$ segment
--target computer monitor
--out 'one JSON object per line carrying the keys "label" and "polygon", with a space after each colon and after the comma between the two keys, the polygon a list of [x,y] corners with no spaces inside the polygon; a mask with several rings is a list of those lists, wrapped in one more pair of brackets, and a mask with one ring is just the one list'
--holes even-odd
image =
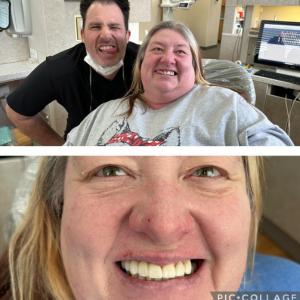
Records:
{"label": "computer monitor", "polygon": [[261,23],[255,52],[254,57],[254,63],[275,66],[281,68],[286,68],[294,70],[300,70],[300,22],[276,21],[262,20]]}

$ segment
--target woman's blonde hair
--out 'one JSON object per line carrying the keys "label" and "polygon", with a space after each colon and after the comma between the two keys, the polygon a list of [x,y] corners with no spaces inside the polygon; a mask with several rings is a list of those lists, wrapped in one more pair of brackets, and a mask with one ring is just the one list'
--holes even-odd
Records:
{"label": "woman's blonde hair", "polygon": [[[33,192],[30,203],[22,223],[17,229],[11,239],[9,247],[9,259],[10,279],[5,280],[10,282],[10,288],[14,300],[73,300],[75,299],[70,288],[63,265],[60,243],[60,234],[61,218],[63,206],[64,184],[65,175],[68,157],[47,157],[42,160]],[[250,233],[249,237],[248,258],[252,261],[252,253],[255,252],[258,227],[262,212],[261,180],[261,176],[263,172],[263,162],[261,157],[242,157],[245,170],[247,194],[249,198],[252,215]]]}
{"label": "woman's blonde hair", "polygon": [[11,275],[11,287],[12,295],[14,300],[34,300],[75,299],[70,289],[64,269],[62,259],[60,248],[60,229],[64,187],[64,181],[67,161],[67,157],[47,157],[42,160],[28,208],[23,221],[17,229],[11,239],[9,247],[9,264]]}
{"label": "woman's blonde hair", "polygon": [[262,193],[263,185],[265,181],[264,174],[264,163],[262,157],[249,156],[247,157],[243,157],[246,179],[246,185],[248,197],[250,202],[251,214],[251,218],[250,231],[248,245],[248,259],[247,264],[249,269],[253,270],[254,263],[255,253],[257,245],[257,237],[259,225],[262,216],[263,208]]}
{"label": "woman's blonde hair", "polygon": [[129,97],[125,98],[125,100],[129,100],[129,110],[125,113],[129,116],[132,112],[135,100],[138,98],[142,101],[146,109],[146,102],[143,96],[144,90],[141,78],[141,66],[145,56],[146,50],[149,44],[151,39],[156,32],[163,29],[168,29],[173,30],[178,32],[182,35],[189,45],[192,55],[192,62],[195,74],[195,83],[206,85],[210,84],[204,79],[200,48],[193,34],[187,26],[180,22],[170,21],[166,21],[158,24],[153,27],[145,38],[139,50],[134,68],[133,81],[130,89],[127,94]]}

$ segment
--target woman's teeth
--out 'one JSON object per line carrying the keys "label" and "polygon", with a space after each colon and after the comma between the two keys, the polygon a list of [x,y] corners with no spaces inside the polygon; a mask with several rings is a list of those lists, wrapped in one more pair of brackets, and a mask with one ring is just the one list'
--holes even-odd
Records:
{"label": "woman's teeth", "polygon": [[158,281],[171,279],[175,278],[179,278],[193,274],[198,269],[197,262],[191,262],[191,260],[187,260],[183,262],[180,261],[176,263],[172,263],[168,265],[162,267],[154,264],[143,261],[139,262],[135,260],[126,260],[121,262],[121,266],[124,271],[129,275],[133,277],[136,277],[142,280],[147,280],[149,281],[153,280]]}
{"label": "woman's teeth", "polygon": [[163,73],[167,75],[175,76],[174,75],[176,74],[174,72],[170,71],[164,71]]}
{"label": "woman's teeth", "polygon": [[159,70],[154,71],[158,74],[163,75],[175,76],[178,74],[174,71]]}

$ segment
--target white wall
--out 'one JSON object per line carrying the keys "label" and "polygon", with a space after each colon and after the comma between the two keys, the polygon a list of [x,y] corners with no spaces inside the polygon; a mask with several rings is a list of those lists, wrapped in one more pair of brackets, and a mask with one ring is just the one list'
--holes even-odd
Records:
{"label": "white wall", "polygon": [[210,0],[210,4],[209,17],[207,33],[206,40],[206,47],[214,45],[216,45],[218,42],[219,25],[220,21],[221,9],[222,1],[215,2],[217,1],[213,0]]}
{"label": "white wall", "polygon": [[200,0],[195,3],[191,10],[187,12],[186,21],[187,24],[190,28],[194,34],[198,42],[201,47],[208,47],[212,46],[217,45],[219,26],[221,10],[221,1],[215,2],[215,0],[205,0],[207,1]]}
{"label": "white wall", "polygon": [[44,61],[46,57],[48,52],[47,48],[46,33],[46,29],[44,13],[44,2],[39,0],[40,1],[34,0],[30,0],[30,4],[32,20],[32,27],[33,31],[32,35],[28,37],[29,47],[36,50],[38,53],[38,61],[40,62]]}
{"label": "white wall", "polygon": [[27,37],[17,38],[13,38],[7,35],[8,34],[4,31],[0,33],[0,64],[17,62],[27,60],[29,57],[29,52],[28,39]]}
{"label": "white wall", "polygon": [[145,22],[145,21],[139,23],[139,39],[142,40],[144,39],[145,35],[145,30],[148,30],[148,32],[151,28],[162,20],[162,10],[160,6],[161,0],[152,0],[151,5],[151,17],[150,21]]}

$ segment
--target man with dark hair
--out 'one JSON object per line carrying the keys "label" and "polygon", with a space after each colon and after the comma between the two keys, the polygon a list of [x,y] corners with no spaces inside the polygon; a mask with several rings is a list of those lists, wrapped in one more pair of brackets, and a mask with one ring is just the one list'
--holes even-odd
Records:
{"label": "man with dark hair", "polygon": [[86,14],[88,9],[92,3],[92,2],[96,1],[102,4],[103,5],[110,5],[117,4],[121,10],[122,13],[124,18],[124,22],[126,30],[128,30],[129,17],[130,9],[129,2],[125,0],[82,0],[80,4],[80,11],[83,21],[83,29],[85,28],[86,20]]}
{"label": "man with dark hair", "polygon": [[44,120],[38,113],[47,105],[56,99],[68,112],[67,126],[64,137],[66,137],[69,131],[75,127],[93,110],[100,105],[110,100],[121,98],[130,88],[132,80],[132,71],[138,48],[136,44],[129,42],[130,32],[128,28],[129,13],[130,9],[128,0],[81,0],[80,9],[83,20],[83,27],[81,31],[82,42],[74,47],[50,57],[36,68],[8,98],[6,110],[8,116],[21,131],[42,145],[62,145],[64,141]]}

